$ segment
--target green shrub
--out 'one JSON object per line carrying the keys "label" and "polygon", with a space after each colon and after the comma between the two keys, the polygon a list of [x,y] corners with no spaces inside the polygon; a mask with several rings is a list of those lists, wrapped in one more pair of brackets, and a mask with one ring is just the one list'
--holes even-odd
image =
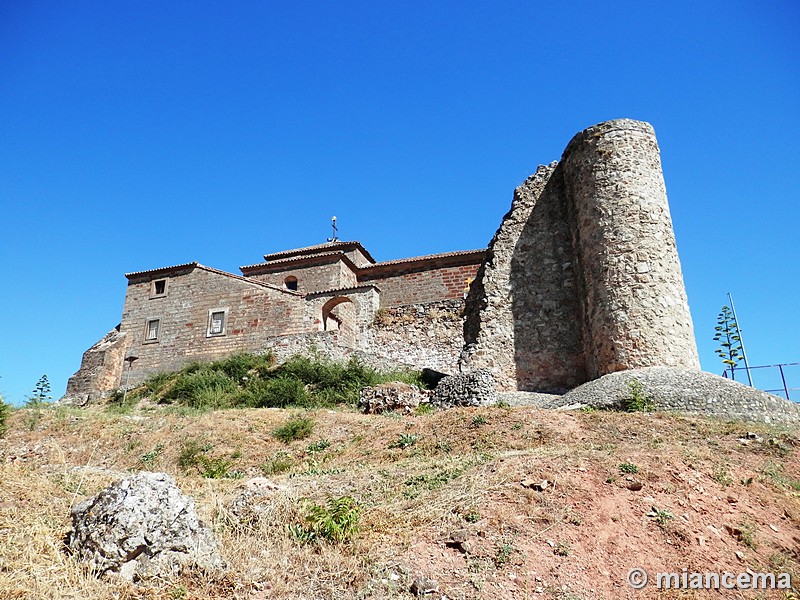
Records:
{"label": "green shrub", "polygon": [[291,455],[283,451],[279,451],[273,455],[273,457],[260,466],[262,471],[267,476],[280,474],[289,470],[294,466],[295,462]]}
{"label": "green shrub", "polygon": [[400,381],[420,385],[420,373],[400,371],[381,373],[354,358],[343,364],[315,357],[295,356],[276,368],[273,355],[236,354],[228,358],[210,363],[192,362],[176,373],[161,373],[151,376],[138,388],[128,391],[126,400],[137,400],[146,396],[159,403],[176,403],[201,410],[232,407],[326,407],[344,403],[356,404],[361,388],[385,382]]}
{"label": "green shrub", "polygon": [[179,454],[177,463],[179,468],[186,472],[194,468],[199,468],[202,462],[201,458],[204,454],[212,449],[213,445],[206,443],[202,443],[198,440],[194,439],[189,439],[183,442],[183,446]]}
{"label": "green shrub", "polygon": [[258,356],[247,353],[241,353],[229,357],[220,361],[213,362],[211,366],[216,370],[220,371],[234,381],[240,382],[246,378],[258,367],[265,363],[269,364],[270,356]]}
{"label": "green shrub", "polygon": [[192,365],[192,372],[180,374],[163,397],[168,400],[175,400],[193,408],[205,409],[214,408],[220,408],[228,405],[227,397],[238,389],[235,382],[222,372],[206,367],[196,368]]}
{"label": "green shrub", "polygon": [[309,437],[314,429],[315,423],[312,418],[303,416],[296,416],[291,418],[282,425],[273,430],[272,435],[277,439],[286,443],[296,440],[304,439]]}
{"label": "green shrub", "polygon": [[654,410],[655,406],[654,402],[645,392],[642,383],[636,379],[632,379],[627,384],[629,391],[629,397],[623,401],[623,409],[628,412],[650,412]]}
{"label": "green shrub", "polygon": [[12,407],[3,400],[2,396],[0,396],[0,437],[4,435],[8,430],[9,426],[8,424],[8,420],[12,412]]}
{"label": "green shrub", "polygon": [[418,441],[418,436],[415,434],[408,434],[404,433],[399,435],[399,437],[388,445],[388,449],[404,449],[413,445]]}
{"label": "green shrub", "polygon": [[323,541],[331,543],[341,543],[349,541],[357,534],[359,529],[360,509],[354,499],[348,495],[337,498],[329,498],[326,505],[311,504],[305,507],[303,523],[289,525],[289,531],[297,540],[306,543]]}

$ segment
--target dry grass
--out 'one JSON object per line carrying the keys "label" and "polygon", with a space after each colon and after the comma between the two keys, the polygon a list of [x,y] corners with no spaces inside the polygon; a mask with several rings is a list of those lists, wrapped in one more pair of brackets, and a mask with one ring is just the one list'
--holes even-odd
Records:
{"label": "dry grass", "polygon": [[[526,409],[460,409],[415,416],[367,416],[345,411],[320,410],[306,413],[317,422],[312,437],[283,444],[270,433],[292,413],[274,408],[192,414],[152,408],[127,414],[45,408],[36,419],[28,409],[14,412],[9,433],[0,442],[0,598],[107,600],[113,598],[411,598],[407,585],[416,574],[435,578],[449,598],[655,598],[624,587],[624,576],[634,565],[664,571],[675,565],[704,570],[789,570],[799,578],[800,506],[798,440],[792,433],[768,427],[659,414],[565,413]],[[224,579],[212,580],[199,575],[137,584],[98,579],[64,553],[61,541],[69,529],[69,507],[127,472],[153,469],[174,475],[183,491],[194,497],[202,518],[212,526],[230,568]],[[262,475],[261,466],[281,451],[292,457],[291,468],[270,478],[281,486],[268,513],[250,527],[236,523],[226,509],[241,482],[234,479],[209,479],[177,467],[182,450],[189,439],[206,445],[208,455],[226,460],[246,477]],[[352,495],[362,508],[361,532],[352,544],[302,545],[292,538],[285,525],[300,520],[301,498],[324,502],[325,498]],[[466,554],[445,546],[444,541],[456,528],[469,530],[471,549]],[[751,527],[752,547],[725,533],[725,525],[745,522]],[[646,516],[654,505],[676,517],[662,526]],[[552,484],[543,493],[522,487],[521,479],[546,479]],[[418,441],[402,449],[389,446],[404,433]],[[620,472],[620,463],[636,464],[638,472],[630,476]],[[763,439],[740,442],[748,431],[756,431]],[[630,477],[643,483],[642,491],[629,490]]]}

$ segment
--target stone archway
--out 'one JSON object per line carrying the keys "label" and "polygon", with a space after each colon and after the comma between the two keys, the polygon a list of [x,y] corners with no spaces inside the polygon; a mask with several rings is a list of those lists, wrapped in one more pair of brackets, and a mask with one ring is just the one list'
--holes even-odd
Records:
{"label": "stone archway", "polygon": [[355,347],[357,336],[357,308],[353,301],[348,297],[344,296],[337,296],[327,301],[322,307],[321,312],[321,322],[323,331],[339,331],[340,343],[347,346]]}

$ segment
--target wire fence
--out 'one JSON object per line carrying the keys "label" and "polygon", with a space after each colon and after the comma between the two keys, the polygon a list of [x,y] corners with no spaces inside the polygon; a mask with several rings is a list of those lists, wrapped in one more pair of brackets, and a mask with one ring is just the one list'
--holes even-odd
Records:
{"label": "wire fence", "polygon": [[800,401],[800,388],[791,386],[800,382],[800,362],[769,365],[742,367],[729,367],[723,372],[722,376],[742,383],[749,384],[756,388],[767,392],[796,402]]}

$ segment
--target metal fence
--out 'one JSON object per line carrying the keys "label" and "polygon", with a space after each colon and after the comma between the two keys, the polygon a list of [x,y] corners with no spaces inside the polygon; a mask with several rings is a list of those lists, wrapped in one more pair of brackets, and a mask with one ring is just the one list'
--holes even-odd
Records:
{"label": "metal fence", "polygon": [[800,397],[800,388],[790,386],[794,383],[800,382],[800,362],[770,365],[741,367],[728,367],[721,376],[749,384],[758,389],[792,400],[792,392],[797,402]]}

